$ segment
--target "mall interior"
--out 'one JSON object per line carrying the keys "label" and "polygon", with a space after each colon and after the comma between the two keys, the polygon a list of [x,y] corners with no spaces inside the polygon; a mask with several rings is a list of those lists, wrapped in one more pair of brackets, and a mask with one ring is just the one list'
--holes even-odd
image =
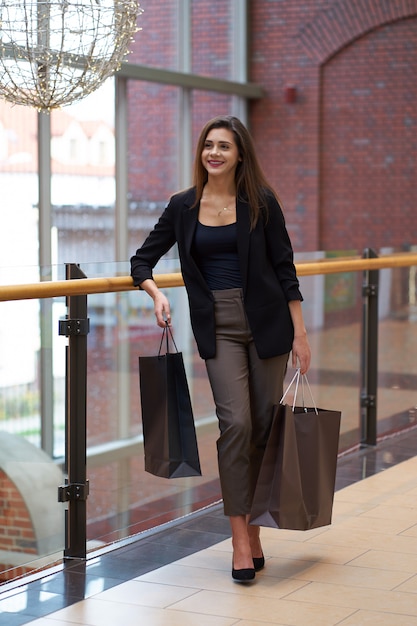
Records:
{"label": "mall interior", "polygon": [[[417,0],[141,0],[135,34],[120,68],[92,91],[63,106],[44,110],[3,95],[0,76],[0,177],[2,193],[0,241],[0,626],[111,626],[115,624],[155,626],[366,626],[417,626],[417,217]],[[161,336],[149,296],[132,286],[129,259],[145,239],[174,193],[191,185],[196,141],[206,121],[218,115],[236,115],[249,129],[265,176],[279,197],[293,248],[312,356],[308,379],[316,407],[341,414],[332,514],[327,524],[307,530],[295,530],[268,524],[261,529],[265,565],[251,584],[238,584],[231,577],[233,552],[229,522],[223,511],[217,461],[218,422],[204,364],[193,336],[176,247],[172,248],[155,267],[155,277],[171,304],[175,342],[183,358],[189,387],[202,475],[164,479],[145,471],[138,358],[157,354]],[[8,47],[0,43],[0,65],[10,71]],[[295,373],[289,365],[286,385]]]}

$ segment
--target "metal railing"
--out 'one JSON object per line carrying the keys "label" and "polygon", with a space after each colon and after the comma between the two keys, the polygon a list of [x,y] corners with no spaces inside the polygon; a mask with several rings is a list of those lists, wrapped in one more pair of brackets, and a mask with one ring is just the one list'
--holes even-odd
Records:
{"label": "metal railing", "polygon": [[[65,281],[53,281],[16,285],[6,285],[0,286],[0,301],[4,301],[58,297],[63,296],[84,295],[135,290],[130,276],[118,276],[103,278],[86,278],[81,282],[69,283]],[[417,253],[399,253],[380,256],[375,258],[353,257],[339,258],[332,260],[327,259],[312,262],[304,261],[296,263],[297,276],[308,276],[346,272],[367,271],[392,268],[408,267],[417,265]],[[166,274],[155,275],[155,281],[160,288],[178,287],[184,285],[181,272]]]}
{"label": "metal railing", "polygon": [[[68,264],[67,269],[67,280],[45,282],[33,284],[0,286],[0,301],[51,298],[61,296],[67,296],[68,315],[60,324],[60,334],[68,336],[66,383],[66,444],[65,463],[68,479],[58,490],[58,501],[68,503],[64,559],[86,559],[86,502],[88,495],[88,482],[86,476],[86,423],[87,337],[89,326],[87,315],[87,295],[92,294],[135,290],[130,276],[88,279],[76,264]],[[338,258],[333,260],[308,261],[296,263],[297,276],[308,276],[346,272],[363,272],[363,285],[362,290],[363,306],[361,360],[361,385],[360,396],[361,418],[361,445],[377,445],[377,422],[376,418],[377,400],[378,302],[378,282],[380,269],[389,268],[412,267],[417,265],[417,254],[411,253],[383,255],[379,257],[371,250],[366,250],[363,257]],[[181,273],[155,275],[155,280],[160,288],[184,286]]]}

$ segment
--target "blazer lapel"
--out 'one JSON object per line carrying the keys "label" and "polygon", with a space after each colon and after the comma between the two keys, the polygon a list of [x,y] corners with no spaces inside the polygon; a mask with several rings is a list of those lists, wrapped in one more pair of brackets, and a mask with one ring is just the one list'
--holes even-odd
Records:
{"label": "blazer lapel", "polygon": [[184,245],[187,252],[189,255],[191,248],[192,244],[195,230],[197,222],[199,209],[199,205],[193,208],[190,208],[195,200],[195,193],[191,190],[189,194],[186,195],[183,202],[183,213],[184,235]]}

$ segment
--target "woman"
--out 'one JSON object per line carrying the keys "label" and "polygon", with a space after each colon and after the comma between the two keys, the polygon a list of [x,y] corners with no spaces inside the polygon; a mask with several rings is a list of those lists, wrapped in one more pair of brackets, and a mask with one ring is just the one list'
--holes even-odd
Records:
{"label": "woman", "polygon": [[204,359],[216,407],[220,433],[217,443],[219,470],[225,514],[230,517],[233,551],[232,578],[240,583],[252,580],[265,563],[260,538],[260,527],[247,524],[253,495],[271,423],[272,407],[282,398],[283,384],[290,350],[294,368],[298,363],[302,374],[308,371],[310,360],[310,351],[301,308],[302,299],[293,261],[293,252],[279,203],[260,168],[251,138],[246,128],[235,116],[213,118],[203,128],[198,141],[194,166],[194,187],[173,196],[158,222],[142,246],[131,259],[131,271],[134,283],[153,297],[157,323],[161,327],[171,323],[170,304],[153,280],[152,270],[160,258],[177,242],[182,273],[189,300],[191,322],[200,356]]}

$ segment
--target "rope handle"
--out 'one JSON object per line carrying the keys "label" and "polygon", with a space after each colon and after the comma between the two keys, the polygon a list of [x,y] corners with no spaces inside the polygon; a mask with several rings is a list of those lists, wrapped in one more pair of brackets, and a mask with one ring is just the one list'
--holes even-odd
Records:
{"label": "rope handle", "polygon": [[318,411],[315,402],[308,379],[306,374],[301,375],[299,367],[297,369],[292,379],[289,384],[280,401],[280,404],[283,404],[286,396],[295,381],[295,391],[293,399],[292,410],[294,412],[300,379],[301,377],[302,397],[302,405],[306,413],[307,411],[305,404],[304,381],[306,382],[316,415],[318,415]]}
{"label": "rope handle", "polygon": [[164,338],[165,336],[166,344],[166,354],[170,354],[169,345],[169,339],[170,337],[175,348],[176,352],[178,352],[178,349],[175,342],[172,331],[170,327],[166,321],[166,325],[164,328],[162,332],[161,340],[158,353],[158,356],[164,356],[161,353],[162,346]]}

